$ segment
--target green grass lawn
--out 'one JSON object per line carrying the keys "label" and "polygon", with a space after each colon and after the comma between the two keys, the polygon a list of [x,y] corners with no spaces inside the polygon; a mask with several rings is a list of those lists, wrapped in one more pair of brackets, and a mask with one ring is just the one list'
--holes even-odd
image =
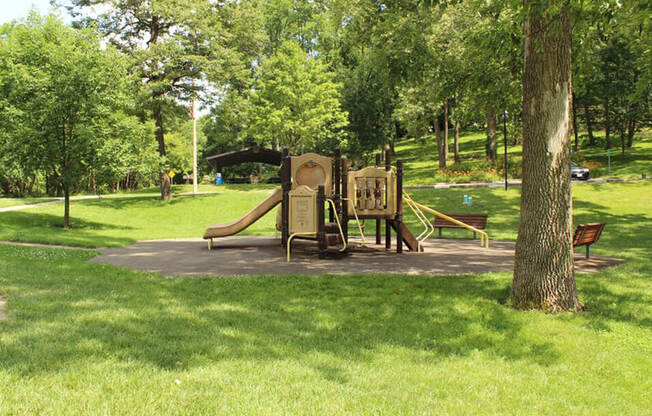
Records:
{"label": "green grass lawn", "polygon": [[[0,297],[6,300],[6,320],[0,320],[0,414],[198,414],[563,414],[650,414],[649,392],[652,388],[652,259],[652,213],[649,208],[650,182],[575,185],[573,189],[576,222],[607,221],[607,227],[593,253],[629,259],[625,264],[594,274],[577,276],[580,299],[586,306],[585,313],[552,315],[515,311],[505,305],[511,281],[510,273],[456,276],[267,276],[236,278],[168,279],[162,276],[87,262],[93,252],[0,245]],[[90,246],[123,245],[138,239],[200,236],[207,224],[235,219],[268,194],[264,188],[228,187],[213,195],[181,196],[162,204],[153,191],[113,198],[72,202],[73,230],[60,230],[62,206],[51,206],[0,214],[0,237]],[[489,212],[489,235],[503,240],[516,238],[519,190],[483,189],[412,190],[414,199],[445,212],[461,212],[464,193],[473,196],[474,206],[466,211]],[[273,233],[273,213],[247,231],[251,233]],[[468,232],[446,230],[446,236],[468,236]]]}
{"label": "green grass lawn", "polygon": [[[50,205],[23,211],[0,213],[0,240],[21,241],[91,247],[124,246],[139,240],[169,238],[201,237],[208,226],[231,221],[237,219],[269,195],[271,187],[249,187],[239,186],[211,187],[215,194],[175,196],[171,201],[161,202],[157,193],[151,189],[133,193],[112,195],[105,198],[71,202],[72,229],[62,230],[63,204]],[[268,215],[245,230],[244,234],[274,234],[276,210],[272,210]]]}
{"label": "green grass lawn", "polygon": [[[465,131],[460,134],[460,153],[462,161],[460,165],[453,165],[452,157],[452,144],[450,150],[449,171],[446,175],[438,171],[436,143],[433,135],[426,136],[423,140],[407,139],[398,141],[395,148],[397,156],[404,159],[405,185],[420,185],[446,182],[500,181],[503,177],[502,168],[497,169],[489,164],[485,158],[485,131]],[[616,177],[621,178],[640,177],[644,172],[648,177],[652,177],[652,129],[647,129],[638,133],[631,149],[627,149],[624,156],[620,153],[619,143],[612,141],[611,172],[609,176],[607,157],[604,146],[604,133],[596,132],[597,145],[592,147],[585,144],[585,138],[580,141],[583,145],[579,154],[573,156],[580,162],[590,168],[592,177]],[[520,177],[520,166],[522,158],[522,146],[509,144],[508,151],[509,177]],[[503,144],[502,135],[499,135],[499,163],[502,167]]]}
{"label": "green grass lawn", "polygon": [[595,275],[578,277],[581,299],[589,307],[585,313],[549,315],[538,312],[518,312],[504,306],[510,282],[508,274],[436,277],[420,276],[306,276],[205,279],[164,279],[159,276],[85,262],[93,253],[0,246],[0,287],[8,302],[7,320],[0,322],[0,414],[330,414],[634,414],[648,414],[652,364],[649,265],[642,268],[632,263]]}

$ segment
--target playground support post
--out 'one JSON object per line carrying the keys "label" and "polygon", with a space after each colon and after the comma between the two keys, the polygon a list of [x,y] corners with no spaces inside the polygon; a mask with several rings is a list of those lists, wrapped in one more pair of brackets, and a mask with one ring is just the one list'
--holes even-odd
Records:
{"label": "playground support post", "polygon": [[[381,244],[381,221],[380,219],[376,219],[376,244],[379,245]],[[376,168],[380,168],[381,164],[381,155],[380,153],[376,153],[375,158],[375,166]],[[387,192],[387,190],[384,191]]]}
{"label": "playground support post", "polygon": [[403,252],[402,228],[403,212],[402,202],[403,174],[403,168],[402,159],[398,157],[396,164],[396,176],[397,186],[396,197],[397,201],[396,210],[396,230],[397,246],[396,250],[399,254]]}
{"label": "playground support post", "polygon": [[[387,250],[391,249],[391,220],[386,218],[385,223],[386,227],[385,244]],[[392,170],[391,161],[391,149],[388,147],[385,151],[385,168],[388,172]]]}
{"label": "playground support post", "polygon": [[282,192],[283,192],[282,199],[282,205],[281,209],[282,219],[281,224],[282,244],[283,248],[287,246],[289,234],[289,194],[291,186],[291,171],[290,166],[291,160],[288,149],[284,148],[282,152],[282,161],[283,161],[281,170]]}
{"label": "playground support post", "polygon": [[[341,158],[341,175],[342,197],[348,199],[348,160],[345,158]],[[348,223],[349,219],[348,208],[349,203],[342,203],[341,206],[341,224],[345,241],[348,245]]]}
{"label": "playground support post", "polygon": [[317,227],[318,232],[317,234],[320,256],[322,258],[325,254],[327,249],[325,231],[325,215],[324,211],[325,199],[325,190],[324,185],[318,185],[317,202],[317,220],[318,218]]}
{"label": "playground support post", "polygon": [[334,202],[336,215],[340,215],[341,209],[341,151],[338,147],[335,151],[334,170]]}

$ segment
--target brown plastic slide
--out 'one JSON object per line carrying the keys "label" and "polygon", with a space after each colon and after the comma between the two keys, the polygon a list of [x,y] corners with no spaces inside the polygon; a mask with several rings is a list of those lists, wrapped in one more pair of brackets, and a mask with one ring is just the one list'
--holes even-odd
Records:
{"label": "brown plastic slide", "polygon": [[211,226],[205,232],[203,239],[209,239],[228,236],[236,234],[242,231],[262,217],[282,201],[282,197],[283,193],[281,188],[278,188],[268,197],[244,215],[244,216],[237,220],[229,223]]}

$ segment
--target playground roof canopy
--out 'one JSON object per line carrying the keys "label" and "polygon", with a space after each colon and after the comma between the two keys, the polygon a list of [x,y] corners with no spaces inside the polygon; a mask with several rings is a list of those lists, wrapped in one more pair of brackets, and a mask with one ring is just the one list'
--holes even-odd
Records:
{"label": "playground roof canopy", "polygon": [[242,150],[228,152],[212,156],[206,158],[218,171],[222,168],[247,162],[254,162],[270,164],[280,166],[282,161],[282,153],[271,149],[268,149],[257,146],[253,146]]}

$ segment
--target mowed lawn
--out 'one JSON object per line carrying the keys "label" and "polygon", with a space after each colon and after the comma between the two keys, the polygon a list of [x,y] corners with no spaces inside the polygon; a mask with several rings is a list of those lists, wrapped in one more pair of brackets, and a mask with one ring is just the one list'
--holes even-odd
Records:
{"label": "mowed lawn", "polygon": [[[397,141],[395,149],[396,155],[404,160],[405,185],[422,185],[440,182],[499,181],[503,179],[502,170],[497,172],[486,172],[489,166],[484,159],[486,135],[484,131],[465,131],[460,133],[460,152],[462,164],[452,170],[471,169],[480,176],[443,176],[437,172],[437,154],[435,135],[426,135],[425,140],[405,139]],[[612,141],[611,164],[611,171],[608,170],[608,160],[605,148],[604,132],[596,132],[596,146],[585,145],[587,140],[582,133],[580,153],[582,159],[580,163],[591,167],[591,177],[639,178],[644,174],[652,178],[652,129],[646,129],[637,133],[632,148],[626,148],[625,155],[622,155],[619,141]],[[508,151],[510,171],[519,167],[522,159],[522,146],[509,144]],[[499,162],[502,167],[503,149],[503,138],[501,133],[498,138]],[[450,158],[448,166],[453,166],[452,131],[451,133]],[[511,136],[508,142],[512,141]]]}
{"label": "mowed lawn", "polygon": [[[649,207],[650,181],[618,184],[579,184],[573,188],[576,222],[607,221],[607,228],[593,253],[627,258],[626,264],[595,274],[577,275],[580,299],[586,306],[586,312],[560,315],[514,311],[506,305],[511,279],[510,273],[455,276],[270,276],[231,278],[176,279],[87,262],[94,252],[0,245],[0,297],[6,301],[5,319],[0,320],[0,414],[199,414],[393,414],[649,414],[652,385],[652,260],[652,212]],[[197,237],[207,224],[235,219],[267,195],[265,190],[226,189],[216,195],[177,197],[170,203],[160,203],[154,194],[73,202],[73,230],[59,230],[61,206],[37,208],[18,213],[0,213],[0,227],[26,239],[92,246],[128,244],[132,240],[167,237]],[[460,212],[464,192],[473,196],[474,206],[468,211],[489,212],[489,235],[502,239],[514,239],[518,224],[518,190],[493,189],[412,191],[412,197],[438,210]],[[249,233],[273,233],[274,218],[272,213]],[[468,237],[468,233],[447,231],[444,235]],[[25,225],[31,233],[14,233]]]}
{"label": "mowed lawn", "polygon": [[[136,193],[111,195],[104,198],[71,202],[71,229],[65,230],[61,228],[63,217],[63,204],[50,205],[22,211],[0,213],[0,240],[21,241],[91,247],[107,247],[128,245],[136,241],[149,239],[201,237],[208,226],[235,220],[268,196],[273,188],[268,186],[255,187],[230,186],[218,188],[205,186],[202,191],[212,190],[216,193],[193,195],[175,195],[171,201],[161,202],[157,193],[151,190]],[[252,225],[242,234],[274,234],[276,210],[272,210],[266,217]]]}

